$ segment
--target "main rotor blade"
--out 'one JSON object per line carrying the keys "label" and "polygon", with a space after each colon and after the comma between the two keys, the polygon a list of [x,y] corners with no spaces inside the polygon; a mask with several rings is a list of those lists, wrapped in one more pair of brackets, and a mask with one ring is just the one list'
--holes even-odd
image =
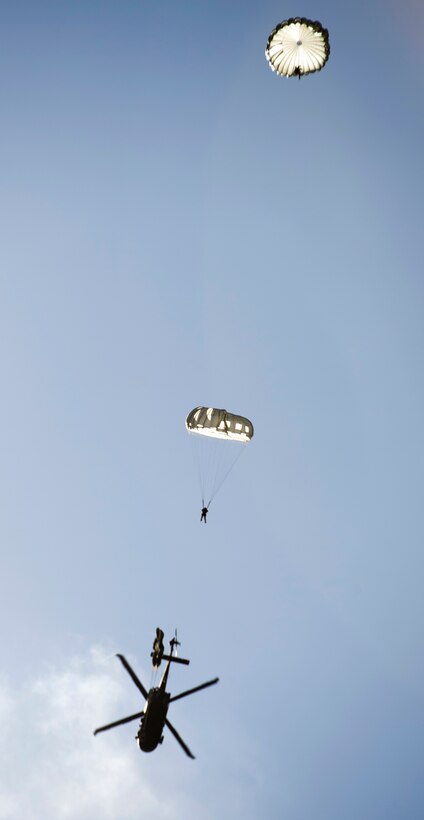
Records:
{"label": "main rotor blade", "polygon": [[147,700],[148,698],[148,693],[139,679],[124,656],[118,653],[117,656],[120,660],[122,664],[143,696]]}
{"label": "main rotor blade", "polygon": [[174,736],[185,752],[191,759],[195,759],[194,755],[193,755],[188,747],[184,742],[178,733],[168,719],[166,719],[165,722],[166,725]]}
{"label": "main rotor blade", "polygon": [[132,721],[141,717],[145,712],[140,712],[124,718],[103,726],[96,729],[93,733],[95,735],[101,732]]}
{"label": "main rotor blade", "polygon": [[215,684],[219,681],[219,677],[212,680],[202,684],[189,690],[183,692],[177,695],[170,698],[169,703],[177,700],[184,697]]}

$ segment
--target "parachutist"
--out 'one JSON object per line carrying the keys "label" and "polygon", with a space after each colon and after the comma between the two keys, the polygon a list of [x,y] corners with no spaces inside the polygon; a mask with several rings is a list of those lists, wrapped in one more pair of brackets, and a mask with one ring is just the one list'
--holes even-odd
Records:
{"label": "parachutist", "polygon": [[207,522],[207,517],[208,509],[207,507],[203,507],[201,511],[201,515],[200,522],[204,521],[205,525]]}
{"label": "parachutist", "polygon": [[151,652],[152,662],[153,667],[157,668],[160,666],[164,652],[164,647],[163,643],[164,633],[160,628],[156,628],[156,636],[153,645],[153,651]]}

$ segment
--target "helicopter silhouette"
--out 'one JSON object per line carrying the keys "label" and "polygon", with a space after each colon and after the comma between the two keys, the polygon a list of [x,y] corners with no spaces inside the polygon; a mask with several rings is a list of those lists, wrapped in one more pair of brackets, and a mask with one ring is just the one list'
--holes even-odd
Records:
{"label": "helicopter silhouette", "polygon": [[163,740],[163,730],[166,725],[182,748],[189,757],[194,760],[194,756],[167,717],[168,708],[170,703],[217,683],[219,678],[214,679],[172,697],[166,689],[171,662],[189,665],[189,660],[177,657],[174,653],[179,643],[175,631],[175,636],[170,642],[170,655],[164,653],[163,639],[164,635],[163,631],[157,627],[156,636],[151,654],[153,666],[158,669],[162,660],[166,660],[167,664],[161,680],[159,686],[151,688],[148,693],[145,688],[126,659],[122,654],[117,654],[117,656],[146,701],[143,711],[134,714],[100,727],[94,731],[94,735],[140,718],[140,725],[136,736],[136,740],[141,751],[152,752]]}

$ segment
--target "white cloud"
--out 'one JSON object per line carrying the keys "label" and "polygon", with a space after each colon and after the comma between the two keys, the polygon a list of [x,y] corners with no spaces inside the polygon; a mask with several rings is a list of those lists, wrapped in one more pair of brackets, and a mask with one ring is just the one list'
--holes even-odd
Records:
{"label": "white cloud", "polygon": [[85,657],[73,659],[64,669],[52,669],[45,676],[14,691],[4,681],[0,686],[0,717],[2,721],[1,749],[3,762],[0,773],[0,818],[6,820],[96,820],[100,817],[110,820],[157,820],[176,820],[186,816],[206,817],[201,807],[189,803],[185,796],[175,801],[175,795],[163,784],[172,779],[169,761],[158,761],[162,777],[154,779],[149,766],[144,766],[136,745],[128,742],[128,731],[118,730],[103,737],[93,738],[93,728],[137,710],[137,702],[143,707],[136,692],[132,701],[128,683],[120,668],[103,649],[95,648]]}
{"label": "white cloud", "polygon": [[[112,654],[102,647],[94,647],[88,652],[49,669],[37,678],[23,682],[20,686],[0,678],[0,820],[141,820],[186,820],[191,817],[201,820],[227,820],[241,817],[245,820],[256,816],[255,799],[258,787],[255,772],[257,766],[246,751],[247,738],[228,744],[222,721],[213,719],[205,730],[205,711],[194,702],[186,713],[182,705],[175,709],[175,723],[190,744],[195,739],[196,761],[189,761],[167,731],[163,746],[151,755],[139,752],[134,739],[138,721],[96,737],[92,736],[94,728],[143,709],[142,698]],[[149,676],[142,674],[145,685],[149,686]],[[135,669],[139,668],[136,659],[129,658]]]}

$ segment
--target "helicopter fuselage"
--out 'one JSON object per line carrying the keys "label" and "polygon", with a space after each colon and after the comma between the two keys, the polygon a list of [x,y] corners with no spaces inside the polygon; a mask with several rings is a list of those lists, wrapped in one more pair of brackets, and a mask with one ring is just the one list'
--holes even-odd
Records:
{"label": "helicopter fuselage", "polygon": [[149,692],[144,712],[136,738],[139,747],[141,751],[148,752],[154,751],[161,741],[169,704],[170,694],[160,688],[152,688]]}

